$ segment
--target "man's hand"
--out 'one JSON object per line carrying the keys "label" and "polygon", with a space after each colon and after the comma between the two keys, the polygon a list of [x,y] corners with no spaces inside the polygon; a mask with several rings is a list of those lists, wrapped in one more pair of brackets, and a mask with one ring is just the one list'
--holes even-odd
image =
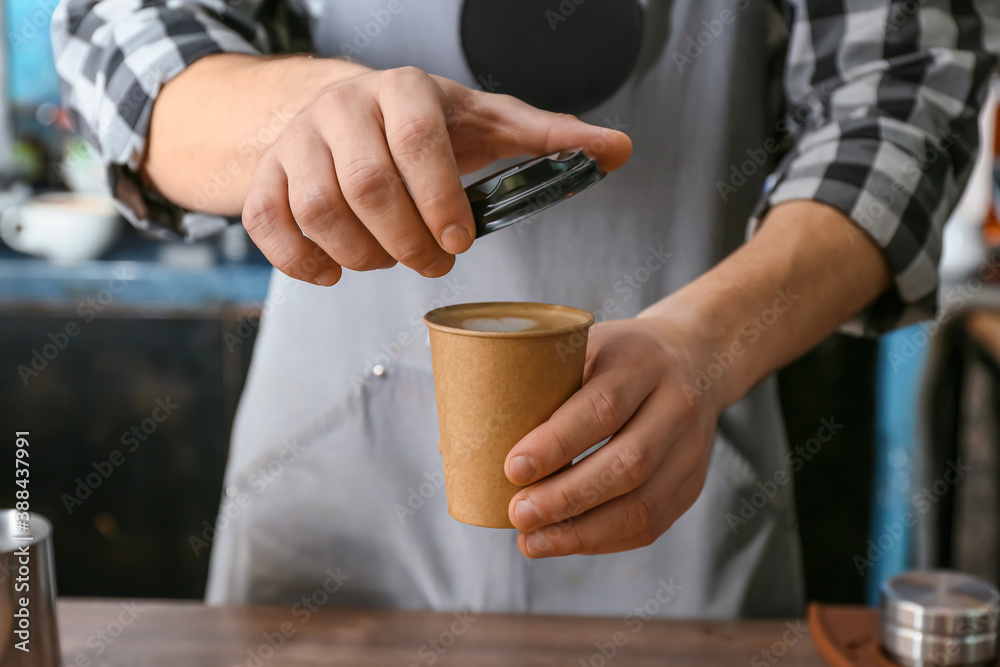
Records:
{"label": "man's hand", "polygon": [[[591,331],[583,387],[551,419],[524,438],[509,454],[506,464],[507,477],[515,484],[526,485],[542,480],[515,495],[509,510],[510,519],[522,533],[517,539],[522,553],[532,558],[580,553],[595,554],[628,550],[651,544],[694,503],[702,489],[711,452],[719,407],[712,393],[688,397],[682,388],[695,386],[697,340],[675,324],[652,318],[598,323]],[[548,478],[588,449],[612,435],[611,441],[572,467]]]}
{"label": "man's hand", "polygon": [[142,174],[162,195],[185,208],[226,215],[242,214],[248,233],[272,264],[295,279],[332,286],[345,268],[368,271],[401,263],[426,276],[441,276],[453,266],[455,254],[469,249],[475,232],[471,211],[459,178],[502,158],[540,155],[579,146],[598,159],[605,171],[620,168],[631,155],[631,141],[621,132],[589,125],[573,117],[539,110],[511,97],[477,91],[411,67],[379,71],[346,61],[298,56],[264,58],[235,54],[216,54],[200,59],[167,84],[154,105],[148,154]]}
{"label": "man's hand", "polygon": [[[326,89],[293,120],[258,163],[242,215],[247,232],[275,267],[295,278],[332,286],[340,277],[342,267],[360,271],[392,267],[397,261],[427,277],[439,277],[452,269],[455,255],[469,249],[476,233],[470,207],[459,177],[503,157],[543,154],[578,145],[597,155],[605,169],[616,169],[628,159],[632,147],[626,135],[589,125],[571,117],[538,110],[513,98],[476,91],[410,67],[363,74]],[[306,263],[319,247],[325,255],[319,267]]]}
{"label": "man's hand", "polygon": [[[510,520],[521,531],[517,544],[527,557],[607,553],[632,549],[652,543],[694,504],[704,485],[718,416],[759,381],[815,345],[884,290],[890,281],[887,266],[878,245],[842,214],[820,203],[801,201],[776,206],[754,238],[711,271],[629,320],[602,323],[592,328],[583,387],[549,419],[513,446],[504,468],[512,484],[531,485],[516,494],[509,507]],[[575,465],[564,469],[572,460],[609,436],[611,441]],[[731,355],[722,375],[708,373],[720,354]],[[699,372],[714,378],[708,386],[698,382]],[[796,298],[789,306],[787,294]]]}

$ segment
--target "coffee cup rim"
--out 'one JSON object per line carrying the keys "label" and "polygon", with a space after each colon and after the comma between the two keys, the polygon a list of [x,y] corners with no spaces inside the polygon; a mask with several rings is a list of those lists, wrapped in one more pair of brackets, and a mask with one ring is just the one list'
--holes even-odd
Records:
{"label": "coffee cup rim", "polygon": [[[556,336],[588,329],[596,322],[593,314],[583,309],[563,305],[537,302],[496,301],[494,302],[475,302],[449,305],[433,309],[424,315],[423,322],[429,329],[451,334],[487,338],[532,338]],[[468,308],[501,307],[534,308],[561,311],[578,315],[583,318],[580,323],[549,329],[518,331],[480,331],[447,325],[435,320],[448,313]]]}

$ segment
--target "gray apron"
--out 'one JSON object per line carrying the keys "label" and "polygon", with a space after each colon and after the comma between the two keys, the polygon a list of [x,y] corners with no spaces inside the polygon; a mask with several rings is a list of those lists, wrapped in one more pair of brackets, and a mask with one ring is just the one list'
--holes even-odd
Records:
{"label": "gray apron", "polygon": [[[779,471],[788,474],[787,450],[773,378],[763,382],[722,417],[704,491],[691,509],[652,546],[624,553],[529,561],[516,548],[516,532],[466,526],[448,517],[442,479],[432,375],[423,312],[446,303],[494,300],[532,300],[571,305],[596,312],[598,319],[629,318],[712,267],[741,242],[766,169],[723,202],[714,185],[768,138],[776,120],[770,60],[781,39],[770,3],[726,0],[649,1],[637,71],[614,95],[581,118],[627,131],[636,147],[631,163],[585,194],[474,244],[446,278],[425,279],[402,267],[361,274],[350,272],[331,290],[298,283],[275,273],[233,436],[221,514],[214,539],[207,600],[211,603],[292,603],[315,592],[327,604],[479,611],[627,615],[638,607],[655,616],[795,615],[801,612],[803,589],[791,484],[767,484]],[[458,26],[459,0],[401,0],[402,9],[354,57],[378,69],[410,64],[476,87],[462,57]],[[312,2],[313,30],[318,52],[338,57],[385,1]],[[725,9],[738,17],[680,71],[676,57]],[[761,508],[762,488],[774,492]]]}

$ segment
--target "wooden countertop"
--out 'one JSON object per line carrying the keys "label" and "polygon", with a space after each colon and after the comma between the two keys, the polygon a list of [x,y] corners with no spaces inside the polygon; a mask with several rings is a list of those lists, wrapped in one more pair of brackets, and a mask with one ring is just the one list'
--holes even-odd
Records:
{"label": "wooden countertop", "polygon": [[[651,620],[612,618],[455,614],[417,611],[325,609],[312,612],[302,607],[206,607],[200,604],[143,600],[133,601],[60,599],[58,611],[64,666],[220,667],[294,667],[326,665],[424,667],[533,666],[696,667],[785,664],[800,667],[819,667],[825,664],[812,644],[804,621],[729,621]],[[608,654],[614,645],[614,657],[606,661],[599,646]]]}

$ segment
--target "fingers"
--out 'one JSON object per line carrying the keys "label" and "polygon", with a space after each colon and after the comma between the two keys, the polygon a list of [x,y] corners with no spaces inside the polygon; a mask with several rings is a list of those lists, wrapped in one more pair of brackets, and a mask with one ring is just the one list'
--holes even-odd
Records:
{"label": "fingers", "polygon": [[390,266],[396,262],[365,227],[345,201],[335,174],[332,155],[329,147],[317,132],[311,130],[295,133],[279,147],[279,156],[289,183],[289,205],[295,221],[304,234],[344,268],[360,271],[373,270]]}
{"label": "fingers", "polygon": [[[702,489],[712,450],[717,412],[686,402],[680,383],[691,374],[687,360],[663,335],[670,332],[639,319],[594,328],[585,375],[591,374],[581,390],[546,423],[551,432],[539,427],[514,447],[520,451],[507,463],[510,470],[526,447],[542,460],[558,462],[585,448],[602,435],[618,430],[609,442],[578,463],[518,491],[507,510],[512,524],[522,532],[517,541],[524,555],[534,558],[582,553],[606,553],[650,545],[694,503]],[[594,417],[599,411],[573,400],[586,396],[587,387],[615,388],[622,409],[605,411],[606,420]],[[546,450],[562,450],[552,459]],[[638,406],[628,418],[629,407],[638,401]],[[625,418],[625,426],[615,426]]]}
{"label": "fingers", "polygon": [[591,511],[558,524],[553,524],[538,531],[517,536],[519,547],[524,555],[531,558],[553,557],[574,554],[591,554],[610,553],[648,546],[657,540],[696,500],[704,483],[705,467],[686,468],[671,465],[662,467],[646,484]]}
{"label": "fingers", "polygon": [[454,254],[469,250],[475,234],[470,204],[462,186],[443,110],[443,93],[428,75],[413,68],[387,71],[378,93],[389,148],[396,165],[424,222],[443,249]]}
{"label": "fingers", "polygon": [[313,242],[304,236],[296,224],[291,212],[288,197],[288,182],[286,174],[277,159],[265,156],[255,169],[252,186],[243,209],[243,223],[250,237],[273,266],[292,278],[324,286],[332,286],[341,278],[342,268]]}
{"label": "fingers", "polygon": [[677,427],[671,421],[663,402],[665,391],[651,395],[625,427],[605,445],[578,463],[521,491],[512,499],[509,513],[512,523],[521,531],[529,531],[576,516],[636,489],[647,481],[667,456],[672,443],[671,432]]}
{"label": "fingers", "polygon": [[584,148],[588,154],[598,159],[600,166],[607,171],[618,169],[627,162],[632,152],[632,143],[628,136],[621,132],[588,124],[572,116],[540,110],[510,96],[490,95],[490,101],[497,115],[495,133],[505,135],[514,149],[509,155],[541,155],[564,149],[576,147]]}
{"label": "fingers", "polygon": [[643,372],[643,359],[626,351],[601,353],[587,381],[580,390],[555,412],[551,418],[526,436],[512,448],[505,462],[505,472],[512,483],[525,486],[556,472],[591,447],[618,432],[633,415],[659,381],[658,374]]}
{"label": "fingers", "polygon": [[333,88],[326,96],[326,116],[330,119],[324,134],[332,150],[337,180],[346,202],[388,254],[406,266],[428,277],[438,277],[448,272],[454,263],[454,257],[442,249],[420,216],[397,171],[386,142],[381,115],[349,88]]}
{"label": "fingers", "polygon": [[[475,235],[471,209],[458,175],[468,162],[524,154],[537,155],[579,146],[596,156],[605,170],[619,168],[631,154],[631,141],[622,133],[589,125],[573,117],[541,111],[511,97],[476,92],[409,67],[367,75],[324,91],[295,123],[289,124],[278,143],[258,165],[244,211],[245,225],[266,256],[287,275],[328,285],[340,278],[341,266],[362,271],[387,267],[397,261],[427,277],[441,277],[453,267],[454,255],[470,248]],[[444,111],[458,107],[461,118],[448,120]],[[296,265],[304,254],[312,257],[311,264]]]}

